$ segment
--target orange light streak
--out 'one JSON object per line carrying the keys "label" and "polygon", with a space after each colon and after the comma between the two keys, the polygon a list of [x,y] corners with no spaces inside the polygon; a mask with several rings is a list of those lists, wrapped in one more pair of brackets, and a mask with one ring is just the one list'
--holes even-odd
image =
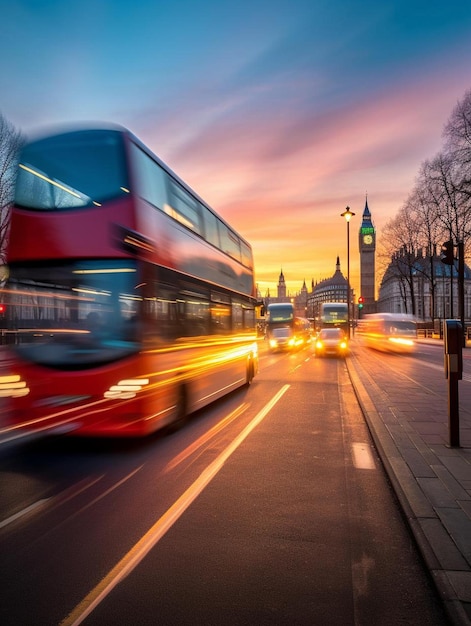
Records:
{"label": "orange light streak", "polygon": [[234,420],[249,408],[249,403],[243,403],[227,416],[221,420],[212,428],[189,446],[164,467],[163,473],[169,472],[208,442],[219,432],[225,428]]}

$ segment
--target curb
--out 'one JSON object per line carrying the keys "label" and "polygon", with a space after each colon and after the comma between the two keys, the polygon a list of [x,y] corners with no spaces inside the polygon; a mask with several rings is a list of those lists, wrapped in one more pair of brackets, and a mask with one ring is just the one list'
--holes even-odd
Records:
{"label": "curb", "polygon": [[394,442],[370,397],[350,357],[346,359],[347,369],[356,397],[369,429],[381,460],[417,545],[451,622],[455,626],[471,626],[471,622],[449,579],[448,574],[440,565],[434,549],[423,530],[410,502],[410,495],[414,492],[418,500],[425,498],[415,478]]}

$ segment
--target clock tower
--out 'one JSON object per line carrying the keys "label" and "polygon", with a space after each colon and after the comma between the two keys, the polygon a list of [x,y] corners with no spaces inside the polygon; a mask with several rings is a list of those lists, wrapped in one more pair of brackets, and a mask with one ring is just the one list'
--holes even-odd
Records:
{"label": "clock tower", "polygon": [[359,234],[360,272],[360,285],[361,291],[360,295],[363,299],[363,313],[369,313],[375,312],[375,263],[376,233],[372,221],[371,215],[366,198]]}

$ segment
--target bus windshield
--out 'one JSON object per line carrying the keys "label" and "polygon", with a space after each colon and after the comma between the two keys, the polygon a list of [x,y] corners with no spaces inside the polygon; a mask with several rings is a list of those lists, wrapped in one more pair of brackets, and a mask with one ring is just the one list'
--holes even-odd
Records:
{"label": "bus windshield", "polygon": [[283,304],[277,304],[276,307],[268,307],[268,322],[271,323],[285,322],[289,322],[293,321],[294,317],[294,310],[292,304],[281,305]]}
{"label": "bus windshield", "polygon": [[387,332],[392,335],[407,335],[416,336],[417,332],[415,323],[411,321],[407,321],[393,320],[388,324],[386,320],[385,325],[387,328]]}
{"label": "bus windshield", "polygon": [[342,306],[343,305],[334,305],[330,306],[326,306],[324,309],[325,315],[329,315],[332,317],[341,316],[345,314],[346,310],[346,305]]}
{"label": "bus windshield", "polygon": [[6,301],[3,324],[7,342],[14,344],[20,356],[39,364],[64,369],[80,369],[116,360],[134,352],[138,347],[136,321],[141,300],[138,290],[137,270],[135,262],[119,260],[64,262],[37,267],[17,264],[11,266],[8,286],[2,290]]}
{"label": "bus windshield", "polygon": [[98,206],[103,202],[129,192],[129,184],[126,173],[124,145],[122,135],[116,131],[108,130],[90,130],[77,133],[67,133],[30,143],[22,151],[19,164],[15,200],[16,205],[27,208],[46,211]]}
{"label": "bus windshield", "polygon": [[328,326],[333,326],[348,327],[348,307],[347,303],[332,303],[329,302],[321,304],[320,316],[321,326],[325,327]]}

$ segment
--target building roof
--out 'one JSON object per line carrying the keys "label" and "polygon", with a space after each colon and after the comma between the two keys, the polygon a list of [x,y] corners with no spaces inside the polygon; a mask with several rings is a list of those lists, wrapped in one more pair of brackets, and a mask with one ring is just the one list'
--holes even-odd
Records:
{"label": "building roof", "polygon": [[362,217],[362,222],[360,228],[360,229],[367,228],[372,228],[373,224],[371,214],[368,205],[368,201],[366,196],[365,205],[365,206]]}
{"label": "building roof", "polygon": [[323,280],[318,283],[314,288],[313,293],[323,291],[327,289],[335,287],[341,287],[347,289],[347,280],[341,272],[340,267],[340,263],[339,258],[337,255],[336,269],[332,277]]}
{"label": "building roof", "polygon": [[[430,255],[425,256],[408,254],[404,252],[395,255],[391,261],[381,281],[382,285],[390,280],[394,280],[401,276],[409,276],[409,271],[414,276],[423,275],[430,276],[431,272]],[[433,255],[433,271],[436,278],[450,277],[452,266],[444,264],[437,255]],[[464,270],[464,278],[471,281],[471,270],[465,263]],[[458,272],[456,265],[453,269],[453,276],[457,278]]]}

